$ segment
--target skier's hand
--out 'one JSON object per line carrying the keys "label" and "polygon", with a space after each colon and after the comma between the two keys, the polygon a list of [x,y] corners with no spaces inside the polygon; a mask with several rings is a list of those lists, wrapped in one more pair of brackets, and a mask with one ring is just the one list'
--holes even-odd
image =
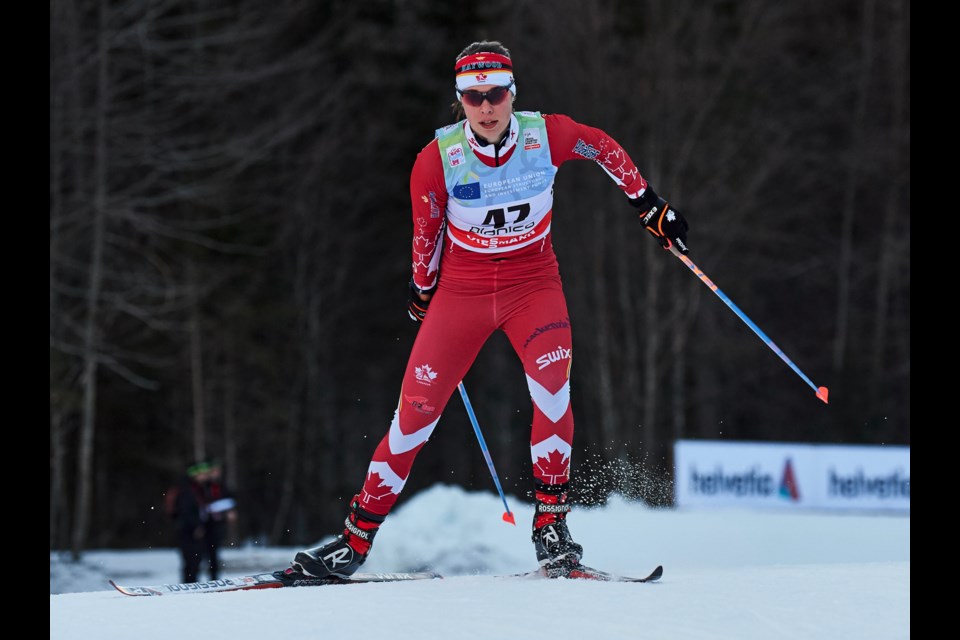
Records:
{"label": "skier's hand", "polygon": [[427,291],[423,291],[416,287],[411,278],[409,285],[409,298],[407,306],[407,313],[412,320],[418,323],[423,322],[427,312],[431,298],[436,290],[436,285]]}
{"label": "skier's hand", "polygon": [[630,199],[630,204],[640,210],[641,222],[646,230],[650,232],[665,249],[675,246],[684,255],[689,252],[687,245],[687,233],[689,226],[683,215],[655,193],[649,186],[640,198]]}

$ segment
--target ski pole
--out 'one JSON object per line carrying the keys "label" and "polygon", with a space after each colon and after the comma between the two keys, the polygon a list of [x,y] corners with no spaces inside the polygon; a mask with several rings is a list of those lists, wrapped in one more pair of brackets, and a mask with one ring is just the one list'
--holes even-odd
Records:
{"label": "ski pole", "polygon": [[515,525],[515,519],[508,506],[490,454],[487,447],[471,404],[462,381],[457,385],[466,408],[475,433],[479,442],[484,457],[502,501],[506,511],[501,518],[506,522]]}
{"label": "ski pole", "polygon": [[757,325],[753,322],[688,258],[671,245],[669,250],[677,257],[707,286],[751,328],[760,338],[816,392],[816,396],[824,402],[828,404],[828,388],[824,386],[817,387],[777,346]]}

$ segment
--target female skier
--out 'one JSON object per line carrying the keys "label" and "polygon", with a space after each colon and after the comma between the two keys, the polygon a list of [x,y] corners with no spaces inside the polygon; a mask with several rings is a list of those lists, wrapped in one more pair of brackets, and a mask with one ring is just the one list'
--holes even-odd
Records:
{"label": "female skier", "polygon": [[455,58],[456,122],[436,131],[436,136],[418,155],[409,181],[413,216],[413,259],[408,314],[421,325],[407,364],[392,424],[373,454],[360,492],[351,501],[343,532],[331,543],[296,553],[291,569],[313,577],[351,576],[368,557],[374,537],[408,479],[415,458],[435,428],[447,402],[494,330],[504,331],[522,364],[534,407],[530,443],[536,506],[531,533],[538,561],[547,570],[578,565],[584,549],[572,539],[566,520],[573,428],[569,386],[572,358],[571,326],[551,237],[554,174],[568,160],[590,160],[600,165],[639,212],[641,224],[664,246],[686,253],[686,219],[653,191],[623,148],[604,131],[576,122],[565,115],[513,110],[517,87],[509,50],[496,40],[471,43]]}

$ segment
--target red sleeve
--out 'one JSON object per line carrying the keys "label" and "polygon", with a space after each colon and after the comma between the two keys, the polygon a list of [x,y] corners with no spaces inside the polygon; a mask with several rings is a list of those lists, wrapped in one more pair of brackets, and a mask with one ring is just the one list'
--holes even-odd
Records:
{"label": "red sleeve", "polygon": [[446,189],[438,142],[435,138],[418,155],[411,173],[410,184],[413,224],[413,232],[412,263],[414,284],[421,289],[430,289],[437,283],[438,269],[443,238],[443,226],[448,195]]}
{"label": "red sleeve", "polygon": [[544,117],[550,146],[552,163],[557,167],[569,160],[594,160],[612,178],[628,197],[633,198],[639,197],[647,187],[647,182],[640,174],[636,166],[627,153],[615,140],[602,130],[578,123],[566,115],[545,113]]}

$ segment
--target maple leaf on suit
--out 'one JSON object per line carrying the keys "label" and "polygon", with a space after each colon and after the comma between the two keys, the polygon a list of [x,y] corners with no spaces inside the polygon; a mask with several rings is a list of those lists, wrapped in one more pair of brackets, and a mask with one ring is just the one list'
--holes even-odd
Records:
{"label": "maple leaf on suit", "polygon": [[383,478],[376,472],[372,472],[368,476],[363,488],[364,502],[371,500],[379,500],[393,493],[393,487],[385,482]]}
{"label": "maple leaf on suit", "polygon": [[549,453],[547,457],[539,457],[535,465],[540,471],[543,477],[553,484],[558,483],[569,476],[569,458],[565,458],[559,450],[554,450]]}

